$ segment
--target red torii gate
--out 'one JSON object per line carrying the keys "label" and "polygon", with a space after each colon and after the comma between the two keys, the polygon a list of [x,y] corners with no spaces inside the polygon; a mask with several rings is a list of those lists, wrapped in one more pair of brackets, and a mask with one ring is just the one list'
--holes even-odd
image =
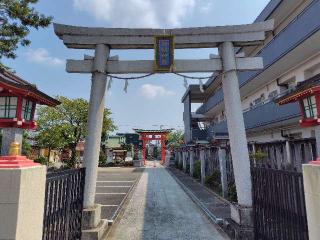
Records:
{"label": "red torii gate", "polygon": [[165,144],[166,136],[174,129],[168,129],[154,130],[134,129],[134,131],[140,135],[140,140],[144,141],[143,142],[142,156],[145,164],[146,160],[146,145],[147,145],[149,141],[156,140],[161,141],[161,163],[163,164],[165,161],[165,155],[166,157],[165,148]]}

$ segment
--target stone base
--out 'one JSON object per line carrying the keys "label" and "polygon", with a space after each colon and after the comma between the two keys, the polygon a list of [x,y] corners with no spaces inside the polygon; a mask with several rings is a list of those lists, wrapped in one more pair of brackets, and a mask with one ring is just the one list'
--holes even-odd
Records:
{"label": "stone base", "polygon": [[102,220],[101,217],[101,205],[97,204],[94,207],[86,209],[83,210],[82,221],[82,240],[100,240],[105,233],[108,227],[108,223],[106,220]]}
{"label": "stone base", "polygon": [[252,207],[245,207],[231,204],[230,206],[231,212],[231,219],[229,220],[230,226],[233,230],[234,234],[234,239],[238,240],[239,239],[254,239],[253,217],[253,211]]}
{"label": "stone base", "polygon": [[249,240],[254,239],[254,229],[253,227],[249,227],[241,226],[235,222],[231,219],[226,219],[223,224],[222,227],[227,234],[230,238],[230,239],[239,240]]}
{"label": "stone base", "polygon": [[252,207],[245,207],[237,205],[232,204],[230,205],[231,213],[231,219],[241,226],[253,226],[253,211]]}
{"label": "stone base", "polygon": [[108,228],[108,224],[107,220],[100,220],[100,222],[96,228],[88,229],[86,230],[82,230],[82,235],[81,240],[98,240],[102,239],[102,238],[106,232],[107,228]]}
{"label": "stone base", "polygon": [[0,163],[0,239],[29,239],[38,240],[42,239],[44,208],[46,173],[46,167],[44,166],[21,167],[17,168],[14,162],[11,169],[6,167],[11,164],[8,163],[4,165]]}
{"label": "stone base", "polygon": [[133,166],[136,167],[143,167],[144,165],[144,164],[143,160],[133,160]]}

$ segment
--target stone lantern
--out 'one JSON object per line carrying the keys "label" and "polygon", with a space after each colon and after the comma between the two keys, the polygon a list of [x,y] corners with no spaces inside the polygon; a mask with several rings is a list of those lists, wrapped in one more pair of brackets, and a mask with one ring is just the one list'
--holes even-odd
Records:
{"label": "stone lantern", "polygon": [[0,68],[0,127],[2,130],[2,140],[1,155],[8,155],[11,142],[18,142],[21,149],[22,144],[22,137],[24,129],[30,130],[34,129],[38,126],[34,120],[36,105],[39,104],[51,106],[56,106],[60,102],[40,91],[33,85],[22,79],[10,72]]}

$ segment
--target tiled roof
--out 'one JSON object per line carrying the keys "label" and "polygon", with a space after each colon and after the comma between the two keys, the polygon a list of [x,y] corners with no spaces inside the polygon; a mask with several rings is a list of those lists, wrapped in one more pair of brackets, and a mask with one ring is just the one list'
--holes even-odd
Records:
{"label": "tiled roof", "polygon": [[275,100],[275,102],[281,105],[287,103],[296,101],[297,95],[297,94],[302,93],[306,91],[311,90],[315,87],[319,87],[320,85],[320,74],[318,74],[302,82],[298,83],[298,84],[294,90],[290,91],[291,92],[287,94],[280,97]]}
{"label": "tiled roof", "polygon": [[172,131],[174,130],[172,129],[167,129],[153,130],[137,129],[133,129],[135,132],[140,133],[168,133]]}
{"label": "tiled roof", "polygon": [[10,90],[14,92],[19,92],[31,97],[35,98],[37,101],[37,103],[46,105],[51,106],[55,106],[61,103],[57,100],[38,90],[36,86],[22,79],[16,75],[2,68],[0,68],[0,86],[6,89]]}

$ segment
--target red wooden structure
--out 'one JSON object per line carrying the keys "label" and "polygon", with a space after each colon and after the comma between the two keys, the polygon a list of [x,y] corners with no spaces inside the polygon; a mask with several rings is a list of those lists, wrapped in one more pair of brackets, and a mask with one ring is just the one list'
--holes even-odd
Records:
{"label": "red wooden structure", "polygon": [[300,126],[304,127],[308,127],[320,125],[320,74],[317,75],[298,84],[298,86],[294,90],[287,94],[275,100],[280,105],[288,104],[295,102],[299,102],[301,114]]}
{"label": "red wooden structure", "polygon": [[14,128],[33,129],[37,127],[34,117],[36,106],[36,104],[41,104],[51,106],[55,106],[61,103],[53,98],[38,90],[36,86],[24,80],[12,73],[4,69],[0,68],[0,128]]}
{"label": "red wooden structure", "polygon": [[151,130],[138,129],[134,129],[136,133],[138,133],[140,136],[140,141],[141,139],[143,143],[142,156],[145,164],[147,156],[146,155],[146,147],[149,141],[156,140],[160,141],[161,143],[161,163],[163,164],[165,161],[165,155],[166,157],[165,148],[165,144],[166,136],[173,130],[171,129]]}

